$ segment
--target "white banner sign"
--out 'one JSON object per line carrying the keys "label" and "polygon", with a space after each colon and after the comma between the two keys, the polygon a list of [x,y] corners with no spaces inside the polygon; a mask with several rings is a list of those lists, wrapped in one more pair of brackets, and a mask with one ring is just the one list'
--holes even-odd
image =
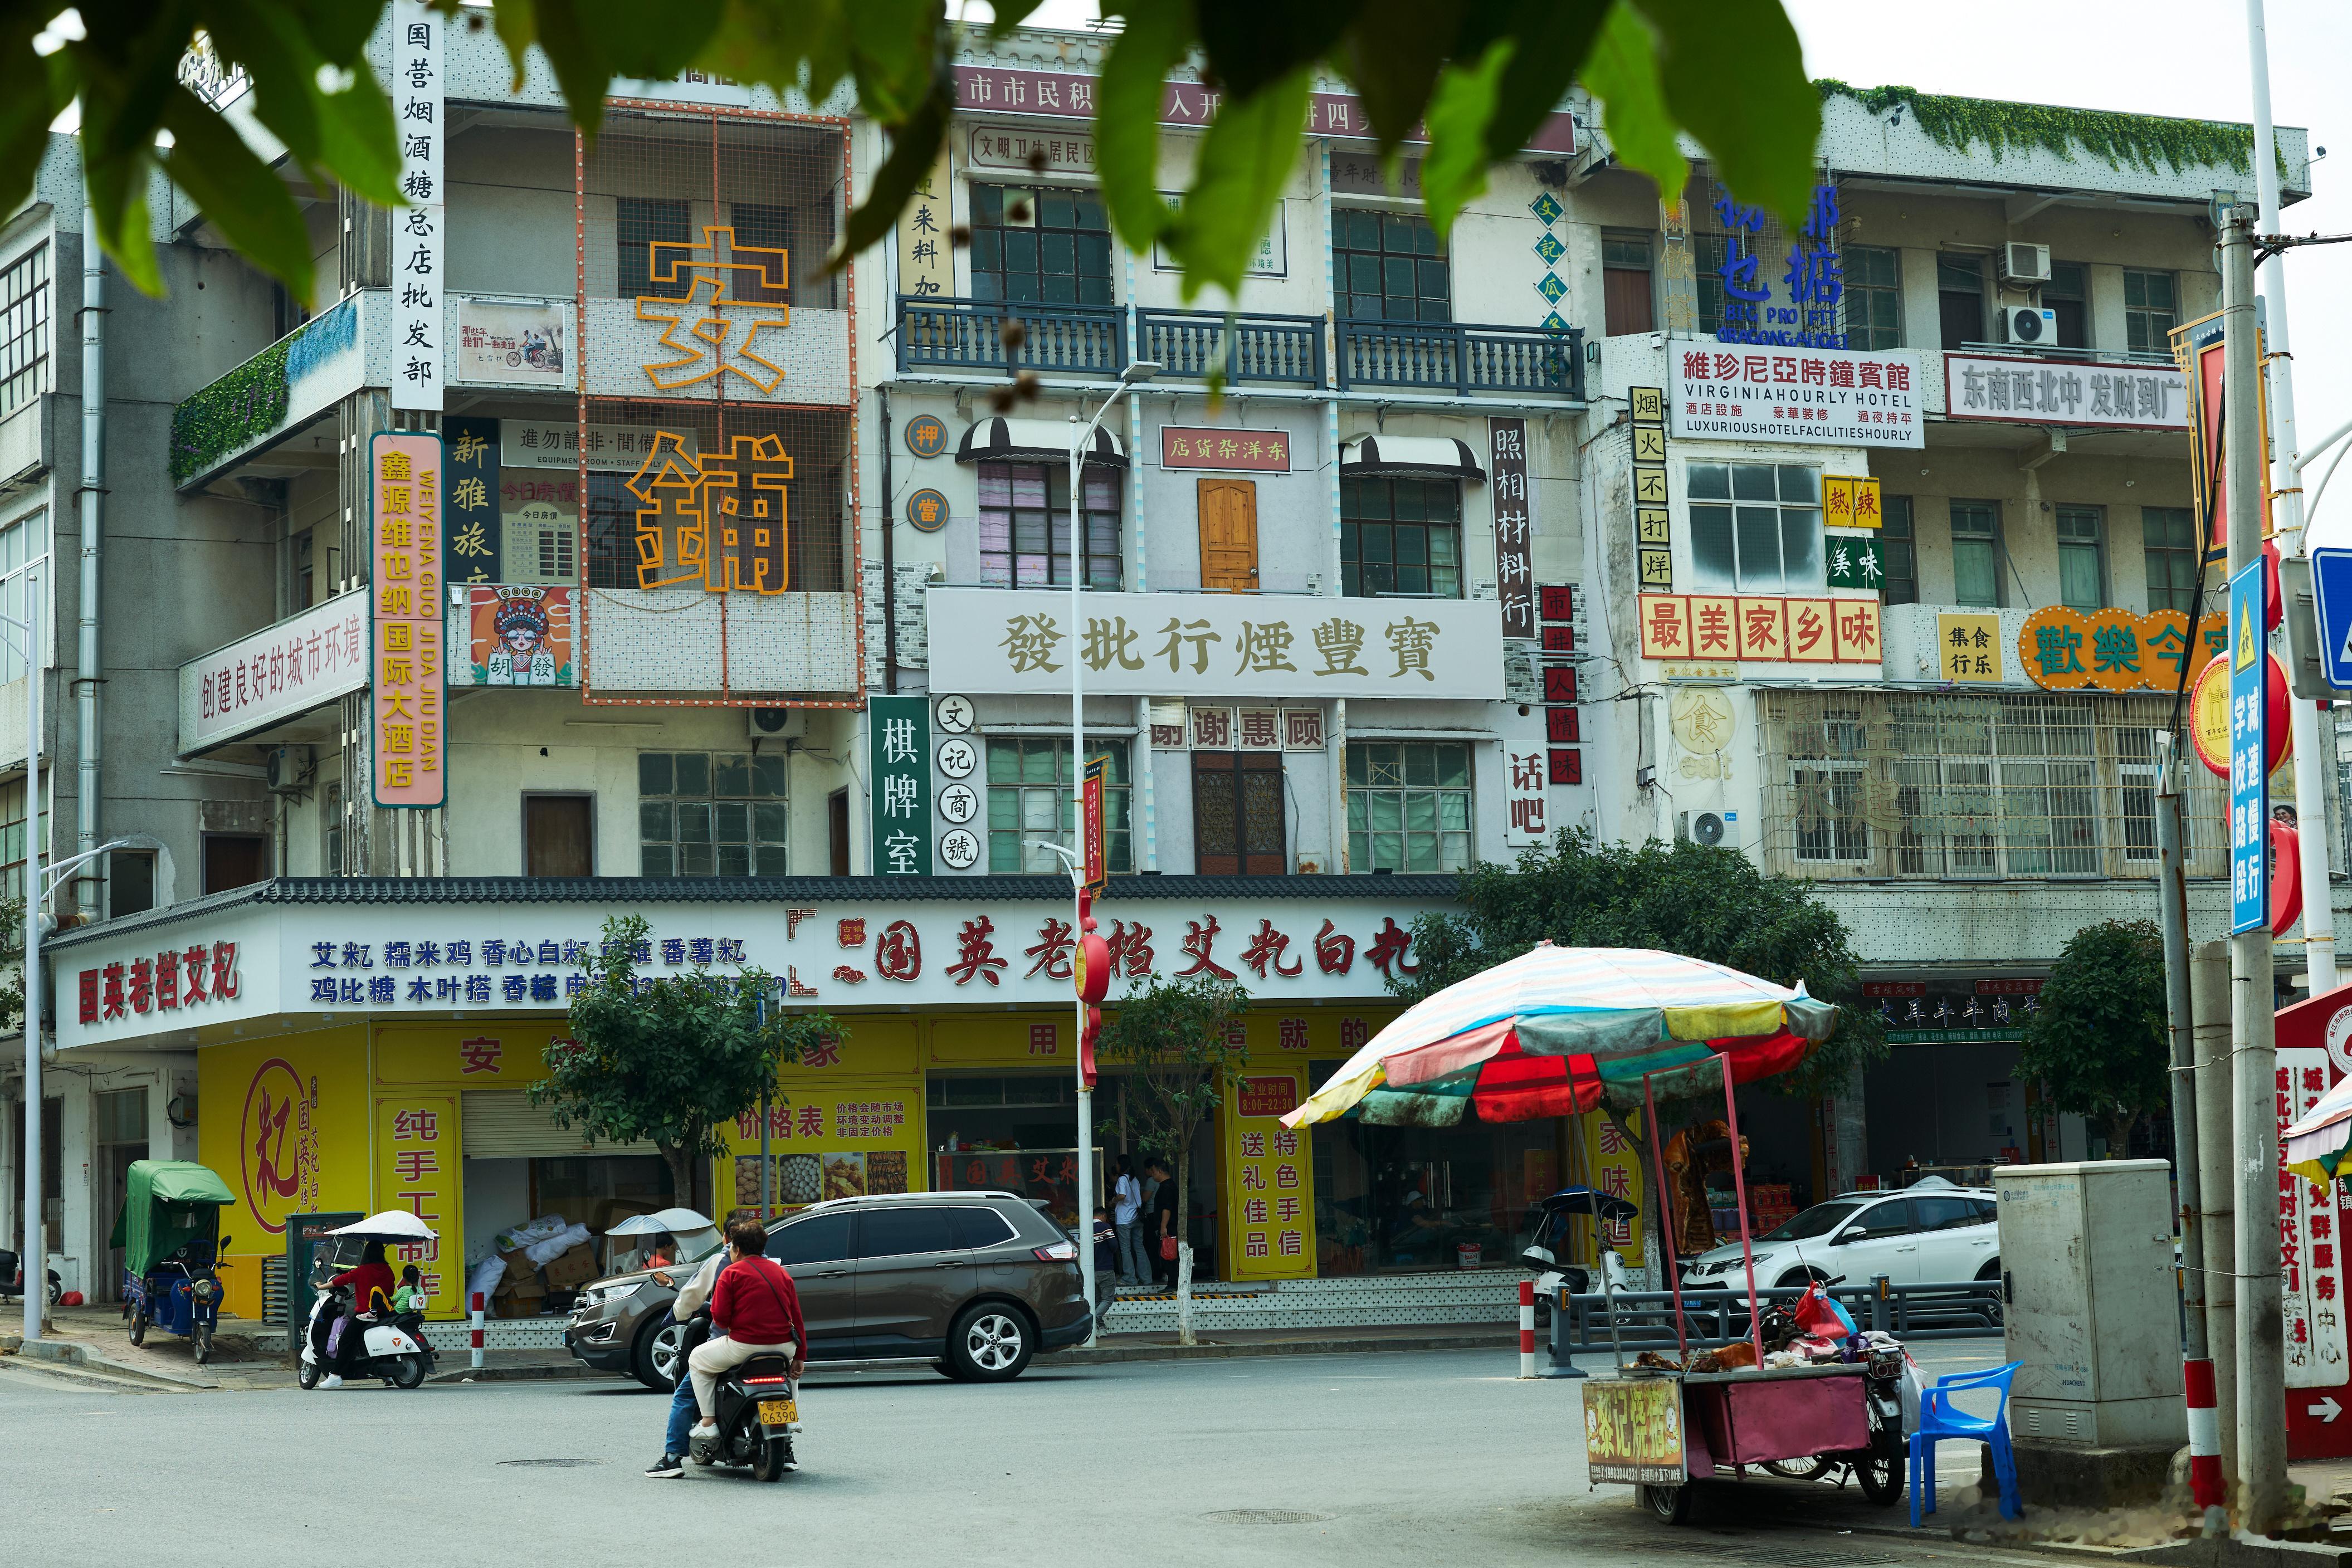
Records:
{"label": "white banner sign", "polygon": [[[283,1013],[424,1019],[503,1012],[561,1013],[582,985],[581,962],[597,947],[610,908],[584,904],[298,905],[247,904],[145,926],[123,936],[49,948],[58,975],[59,1046],[94,1045]],[[808,904],[653,902],[643,906],[653,928],[635,958],[641,976],[677,975],[699,964],[724,977],[744,963],[764,967],[797,1003],[845,1010],[933,1004],[1067,1008],[1071,996],[1073,940],[1066,896],[1031,902],[819,900]],[[1116,886],[1096,909],[1112,963],[1111,1003],[1160,976],[1238,977],[1256,1001],[1389,1000],[1388,978],[1418,964],[1410,927],[1433,904],[1411,897],[1333,896],[1245,900],[1122,899]]]}
{"label": "white banner sign", "polygon": [[455,299],[457,325],[457,350],[449,380],[461,383],[562,389],[572,383],[566,372],[567,355],[573,340],[571,301],[501,301],[458,295]]}
{"label": "white banner sign", "polygon": [[[576,470],[581,458],[582,427],[570,422],[507,419],[500,422],[500,460],[503,467]],[[651,426],[591,424],[586,427],[587,467],[591,472],[614,472],[634,475],[652,452],[657,432]],[[680,420],[678,428],[670,431],[688,456],[698,455],[698,433]]]}
{"label": "white banner sign", "polygon": [[1672,434],[1678,438],[1790,442],[1851,446],[1924,446],[1924,428],[1918,370],[1914,355],[1902,351],[1866,353],[1818,349],[1759,347],[1723,344],[1709,348],[1677,343],[1672,350],[1676,378],[1669,409]]}
{"label": "white banner sign", "polygon": [[1257,697],[1414,697],[1496,700],[1504,695],[1500,609],[1497,602],[1289,595],[1087,593],[1080,625],[1071,628],[1067,592],[950,588],[928,591],[929,641],[934,649],[953,649],[955,687],[966,693],[1066,695],[1073,658],[1084,664],[1086,690],[1097,695]]}
{"label": "white banner sign", "polygon": [[363,593],[336,598],[179,667],[179,753],[190,755],[297,716],[367,685],[369,676],[368,602]]}
{"label": "white banner sign", "polygon": [[444,18],[418,0],[394,0],[392,8],[392,95],[402,157],[401,191],[409,205],[392,212],[394,317],[391,402],[394,408],[438,412],[443,408],[445,329],[441,295],[444,277]]}
{"label": "white banner sign", "polygon": [[2188,430],[2190,424],[2185,376],[2179,370],[2162,365],[2123,365],[1947,353],[1945,362],[1947,408],[1949,418],[2068,425]]}

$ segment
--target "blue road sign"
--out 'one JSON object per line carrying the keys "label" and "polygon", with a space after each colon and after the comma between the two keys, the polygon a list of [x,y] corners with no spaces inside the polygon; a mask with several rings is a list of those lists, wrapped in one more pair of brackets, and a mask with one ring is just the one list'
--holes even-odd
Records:
{"label": "blue road sign", "polygon": [[2231,862],[2232,891],[2232,936],[2270,926],[2267,773],[2268,655],[2264,622],[2264,560],[2259,558],[2230,579],[2227,655],[2230,660]]}
{"label": "blue road sign", "polygon": [[2318,653],[2326,683],[2336,687],[2352,688],[2352,548],[2320,548],[2310,551],[2316,608]]}

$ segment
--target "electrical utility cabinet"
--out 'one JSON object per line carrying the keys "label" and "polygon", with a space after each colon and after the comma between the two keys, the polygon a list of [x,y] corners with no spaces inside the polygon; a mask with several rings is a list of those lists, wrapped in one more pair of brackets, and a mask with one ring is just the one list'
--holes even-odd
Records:
{"label": "electrical utility cabinet", "polygon": [[2005,1359],[2021,1364],[2012,1384],[2010,1420],[2013,1437],[2097,1448],[2182,1444],[2186,1438],[2169,1166],[2160,1159],[2007,1166],[1995,1170],[2000,1258],[2005,1297]]}

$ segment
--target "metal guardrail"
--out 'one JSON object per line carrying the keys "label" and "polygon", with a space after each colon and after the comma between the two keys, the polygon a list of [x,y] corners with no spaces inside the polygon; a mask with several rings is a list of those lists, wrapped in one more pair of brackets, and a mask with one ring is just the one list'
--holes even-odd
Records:
{"label": "metal guardrail", "polygon": [[[1051,373],[1116,376],[1127,364],[1125,311],[1123,308],[978,300],[932,296],[899,296],[897,348],[898,368],[903,371],[926,367],[999,372],[1024,369]],[[1023,343],[1010,357],[1002,339],[1008,319],[1023,323]]]}
{"label": "metal guardrail", "polygon": [[[2000,1281],[1887,1286],[1884,1298],[1873,1283],[1835,1287],[1829,1291],[1862,1328],[1884,1330],[1905,1341],[1996,1336],[2002,1332]],[[1715,1348],[1746,1337],[1746,1292],[1685,1291],[1682,1297],[1685,1337],[1695,1347]],[[1615,1291],[1618,1337],[1628,1351],[1675,1345],[1674,1297],[1669,1291]],[[1600,1293],[1568,1295],[1564,1343],[1556,1329],[1554,1343],[1570,1353],[1609,1352],[1612,1347],[1608,1299]],[[1757,1293],[1768,1302],[1793,1302],[1805,1292],[1801,1289],[1767,1289]]]}
{"label": "metal guardrail", "polygon": [[1450,392],[1465,396],[1477,392],[1584,400],[1583,329],[1572,327],[1559,332],[1502,326],[1343,319],[1339,321],[1339,383],[1342,391],[1365,384]]}
{"label": "metal guardrail", "polygon": [[1205,380],[1221,360],[1226,382],[1299,385],[1320,389],[1327,383],[1322,321],[1315,317],[1243,313],[1229,318],[1223,312],[1137,308],[1137,329],[1139,357],[1163,364],[1162,376]]}

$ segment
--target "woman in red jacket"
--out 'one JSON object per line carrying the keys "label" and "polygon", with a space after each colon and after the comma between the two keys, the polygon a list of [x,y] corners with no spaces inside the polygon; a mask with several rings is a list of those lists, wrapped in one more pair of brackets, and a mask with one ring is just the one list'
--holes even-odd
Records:
{"label": "woman in red jacket", "polygon": [[719,1375],[760,1354],[777,1354],[788,1359],[788,1375],[796,1380],[804,1369],[806,1335],[796,1290],[787,1270],[763,1254],[767,1233],[758,1222],[745,1218],[729,1224],[726,1232],[732,1258],[719,1273],[710,1299],[713,1335],[690,1354],[688,1367],[700,1419],[692,1436],[714,1437],[713,1396]]}
{"label": "woman in red jacket", "polygon": [[395,1282],[381,1241],[367,1242],[360,1264],[331,1278],[330,1284],[349,1286],[352,1297],[329,1376],[322,1382],[325,1388],[340,1388],[342,1385],[342,1374],[350,1370],[362,1355],[365,1325],[356,1320],[358,1314],[388,1308]]}

